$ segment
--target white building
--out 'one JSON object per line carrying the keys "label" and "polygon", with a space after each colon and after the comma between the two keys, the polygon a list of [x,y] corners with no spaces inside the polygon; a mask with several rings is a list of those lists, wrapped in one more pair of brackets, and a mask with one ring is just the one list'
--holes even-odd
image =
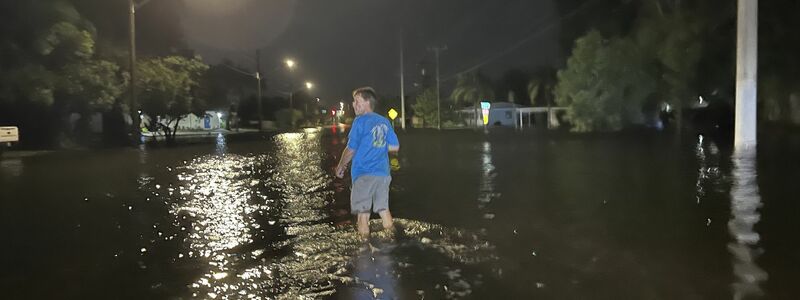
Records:
{"label": "white building", "polygon": [[[521,105],[509,102],[493,102],[490,106],[488,114],[488,121],[485,126],[496,126],[513,127],[518,128],[540,126],[548,128],[554,128],[560,126],[556,117],[557,112],[566,110],[566,107],[524,107]],[[463,119],[468,126],[483,126],[483,113],[480,107],[468,107],[457,111],[458,115]]]}

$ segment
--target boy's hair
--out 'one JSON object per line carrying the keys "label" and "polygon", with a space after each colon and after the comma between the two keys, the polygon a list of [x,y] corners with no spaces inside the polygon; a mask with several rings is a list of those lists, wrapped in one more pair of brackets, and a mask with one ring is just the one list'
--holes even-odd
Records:
{"label": "boy's hair", "polygon": [[361,87],[356,89],[353,91],[353,95],[354,99],[357,96],[361,97],[366,100],[369,101],[371,109],[373,110],[376,108],[378,99],[377,98],[377,94],[373,88],[369,87]]}

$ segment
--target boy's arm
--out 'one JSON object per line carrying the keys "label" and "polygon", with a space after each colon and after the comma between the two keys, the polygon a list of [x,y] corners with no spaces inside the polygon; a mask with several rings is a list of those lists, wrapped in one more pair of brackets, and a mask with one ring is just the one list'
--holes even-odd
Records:
{"label": "boy's arm", "polygon": [[390,127],[389,132],[387,138],[388,150],[389,152],[393,152],[395,153],[399,151],[400,146],[398,138],[393,128]]}
{"label": "boy's arm", "polygon": [[339,179],[344,177],[344,173],[347,168],[348,163],[349,164],[353,157],[355,153],[355,151],[348,147],[345,147],[342,154],[339,162],[336,169],[336,175]]}

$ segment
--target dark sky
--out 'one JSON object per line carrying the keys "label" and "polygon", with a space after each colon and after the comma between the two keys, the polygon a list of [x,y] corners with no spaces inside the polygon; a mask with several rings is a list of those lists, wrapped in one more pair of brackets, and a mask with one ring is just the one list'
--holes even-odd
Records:
{"label": "dark sky", "polygon": [[[562,59],[558,37],[560,25],[556,8],[552,0],[347,0],[187,0],[182,22],[188,44],[210,63],[217,63],[226,57],[241,65],[252,66],[256,48],[262,49],[262,69],[268,77],[268,89],[272,95],[279,89],[288,89],[288,83],[309,80],[315,83],[314,94],[329,103],[350,100],[350,91],[355,87],[371,85],[384,97],[399,96],[399,33],[402,27],[405,46],[406,94],[416,91],[412,83],[419,78],[419,62],[433,62],[434,53],[425,49],[432,46],[446,45],[448,49],[441,54],[441,71],[445,96],[454,74],[478,66],[492,78],[497,79],[508,69],[532,70],[536,66],[557,64]],[[290,74],[281,64],[286,57],[296,59],[299,67]]]}

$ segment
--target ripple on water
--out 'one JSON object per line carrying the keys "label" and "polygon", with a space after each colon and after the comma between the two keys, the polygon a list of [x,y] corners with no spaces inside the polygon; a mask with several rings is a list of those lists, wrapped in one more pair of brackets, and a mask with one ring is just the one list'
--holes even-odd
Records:
{"label": "ripple on water", "polygon": [[[221,299],[258,298],[297,299],[317,298],[352,289],[378,296],[396,297],[403,274],[432,280],[405,283],[413,286],[403,289],[453,298],[468,296],[474,286],[481,284],[481,276],[465,275],[458,268],[496,260],[494,249],[481,234],[412,220],[396,219],[397,232],[391,235],[384,232],[375,232],[369,244],[364,244],[349,226],[334,226],[330,220],[336,186],[329,172],[322,168],[324,156],[316,133],[277,135],[274,141],[278,149],[268,155],[210,155],[196,158],[175,169],[177,193],[161,196],[169,198],[175,227],[183,228],[180,253],[171,256],[185,261],[180,262],[201,273],[188,285],[192,297]],[[155,181],[147,178],[140,183],[154,187]],[[378,220],[372,227],[380,228]]]}

